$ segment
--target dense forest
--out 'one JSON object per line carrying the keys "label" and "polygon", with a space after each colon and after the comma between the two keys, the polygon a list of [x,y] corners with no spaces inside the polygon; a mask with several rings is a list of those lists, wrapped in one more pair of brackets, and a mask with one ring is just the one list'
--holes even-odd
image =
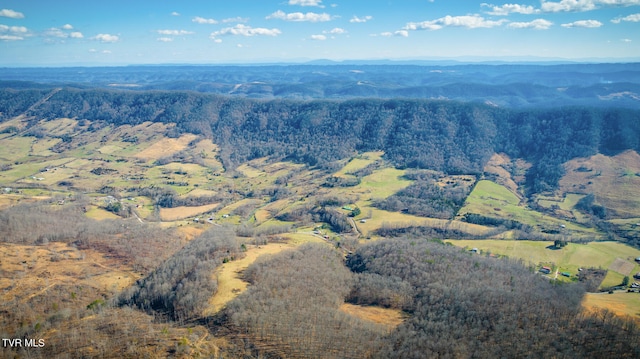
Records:
{"label": "dense forest", "polygon": [[[413,301],[403,301],[395,305],[411,313],[411,317],[380,342],[376,356],[381,358],[468,357],[486,357],[533,358],[550,357],[599,358],[614,356],[631,358],[640,355],[640,348],[636,339],[639,334],[637,325],[620,319],[606,312],[589,314],[580,311],[580,302],[585,289],[579,285],[554,285],[518,262],[475,255],[458,248],[424,240],[388,240],[376,242],[362,247],[348,259],[347,264],[355,273],[368,273],[382,279],[393,278],[385,283],[392,284],[400,296],[410,297]],[[374,304],[394,305],[380,300]]]}
{"label": "dense forest", "polygon": [[[530,161],[533,165],[527,176],[528,189],[533,193],[554,189],[563,173],[562,163],[572,158],[600,153],[613,154],[629,149],[640,150],[640,111],[616,108],[603,109],[580,107],[517,110],[498,108],[481,104],[428,100],[323,100],[305,101],[283,100],[255,100],[185,92],[139,92],[67,89],[52,90],[2,90],[0,94],[0,112],[4,120],[20,114],[33,115],[49,119],[65,117],[95,121],[92,126],[99,128],[100,124],[133,125],[148,121],[178,124],[168,135],[176,136],[181,132],[190,132],[208,137],[221,147],[220,157],[226,167],[231,169],[248,160],[265,156],[305,163],[312,166],[327,166],[333,161],[349,157],[358,151],[384,150],[386,158],[399,167],[423,168],[441,171],[451,174],[479,174],[492,153],[501,152]],[[435,210],[446,214],[451,206],[446,204]],[[67,146],[74,146],[73,138],[65,138]]]}

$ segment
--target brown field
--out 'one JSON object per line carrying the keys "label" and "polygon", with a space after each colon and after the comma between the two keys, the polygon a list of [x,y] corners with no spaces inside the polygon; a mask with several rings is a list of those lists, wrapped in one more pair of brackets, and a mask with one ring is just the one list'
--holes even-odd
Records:
{"label": "brown field", "polygon": [[198,137],[192,134],[186,134],[176,139],[170,138],[164,138],[135,155],[135,157],[147,160],[153,160],[172,155],[187,148],[188,144]]}
{"label": "brown field", "polygon": [[186,194],[185,196],[190,197],[196,197],[215,196],[218,192],[216,191],[200,188],[196,188]]}
{"label": "brown field", "polygon": [[640,216],[640,176],[636,175],[640,172],[640,155],[634,151],[626,151],[615,156],[610,157],[599,154],[590,157],[571,160],[565,164],[566,175],[559,182],[561,192],[568,193],[594,194],[597,202],[610,210],[609,215],[615,213],[614,218],[630,218]]}
{"label": "brown field", "polygon": [[101,208],[95,206],[91,206],[87,211],[85,214],[88,218],[96,219],[97,220],[111,219],[115,219],[122,218],[117,215],[111,212],[105,210]]}
{"label": "brown field", "polygon": [[517,196],[521,198],[521,194],[518,191],[518,186],[512,177],[509,171],[505,167],[511,164],[511,159],[505,154],[494,154],[485,166],[484,170],[485,172],[493,174],[497,176],[496,181],[499,184],[505,187],[511,192]]}
{"label": "brown field", "polygon": [[66,118],[58,118],[60,119],[50,120],[46,121],[46,120],[41,121],[39,126],[45,129],[47,134],[50,136],[59,136],[65,134],[69,134],[74,132],[74,127],[78,124],[77,120]]}
{"label": "brown field", "polygon": [[399,310],[379,307],[375,306],[366,306],[356,305],[345,303],[340,306],[339,310],[352,316],[371,322],[384,325],[390,331],[401,324],[408,317],[405,313]]}
{"label": "brown field", "polygon": [[216,294],[209,300],[209,306],[204,313],[206,315],[212,315],[223,309],[225,305],[247,289],[248,283],[241,279],[241,273],[255,261],[259,256],[270,254],[275,254],[287,249],[294,248],[296,244],[284,243],[269,243],[269,244],[257,246],[249,245],[244,258],[232,261],[224,264],[216,270],[215,275],[218,282],[218,288]]}
{"label": "brown field", "polygon": [[608,269],[619,273],[623,275],[627,275],[631,274],[631,273],[635,267],[635,264],[625,260],[621,258],[616,258],[613,262],[609,267]]}
{"label": "brown field", "polygon": [[208,212],[216,208],[220,203],[212,203],[214,204],[202,205],[204,206],[186,207],[186,206],[171,208],[160,208],[160,216],[163,221],[173,221],[190,217],[195,216],[202,213]]}
{"label": "brown field", "polygon": [[640,293],[616,292],[612,294],[606,293],[587,293],[583,299],[582,304],[583,307],[588,310],[593,310],[597,308],[606,309],[610,310],[616,314],[622,316],[628,315],[640,319]]}
{"label": "brown field", "polygon": [[249,178],[253,178],[261,176],[266,176],[265,172],[249,164],[244,164],[236,168],[237,171],[241,173],[245,176]]}
{"label": "brown field", "polygon": [[259,209],[254,214],[257,225],[266,221],[272,217],[270,212],[268,211],[263,209]]}
{"label": "brown field", "polygon": [[179,232],[184,235],[187,240],[189,241],[200,235],[203,231],[204,232],[205,228],[201,226],[179,226],[181,227],[177,227],[178,233]]}
{"label": "brown field", "polygon": [[[359,230],[363,235],[368,236],[374,231],[380,228],[385,224],[401,226],[422,226],[438,228],[447,228],[459,230],[468,233],[476,235],[483,235],[492,231],[492,228],[460,221],[421,217],[397,212],[393,212],[367,207],[366,203],[358,203],[360,208],[364,208],[361,215],[357,217],[356,224]],[[366,218],[366,223],[362,223],[358,220],[361,218]]]}
{"label": "brown field", "polygon": [[4,243],[0,244],[0,266],[3,274],[0,278],[1,297],[3,301],[8,301],[18,298],[26,302],[31,297],[45,293],[51,287],[55,285],[82,286],[92,287],[100,291],[116,292],[128,286],[140,277],[133,270],[112,259],[105,258],[102,253],[88,249],[81,251],[64,243],[53,242],[46,245],[38,246],[29,246]]}

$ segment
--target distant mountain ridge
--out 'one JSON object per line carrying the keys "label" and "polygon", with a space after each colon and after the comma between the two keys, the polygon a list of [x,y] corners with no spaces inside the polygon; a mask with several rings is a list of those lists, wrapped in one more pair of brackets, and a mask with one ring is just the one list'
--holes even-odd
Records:
{"label": "distant mountain ridge", "polygon": [[361,64],[350,62],[327,64],[324,60],[308,64],[201,66],[193,65],[165,66],[87,67],[52,68],[0,68],[0,88],[40,88],[44,85],[63,87],[124,89],[135,91],[154,90],[169,91],[180,90],[259,99],[271,99],[280,98],[309,100],[313,99],[394,98],[435,99],[469,102],[482,102],[496,106],[513,108],[526,107],[551,107],[571,105],[586,105],[594,107],[613,107],[640,108],[640,63],[576,64],[442,64],[420,65],[384,61],[380,64]]}

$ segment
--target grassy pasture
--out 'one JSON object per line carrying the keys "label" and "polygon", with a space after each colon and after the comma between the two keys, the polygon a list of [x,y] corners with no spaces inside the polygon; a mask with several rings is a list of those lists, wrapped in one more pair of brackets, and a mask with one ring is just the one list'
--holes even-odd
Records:
{"label": "grassy pasture", "polygon": [[86,213],[84,214],[89,218],[95,219],[98,220],[111,219],[115,219],[122,218],[117,215],[111,212],[105,210],[96,206],[90,206],[92,207],[88,208]]}
{"label": "grassy pasture", "polygon": [[66,118],[59,118],[59,119],[44,121],[40,121],[38,126],[46,132],[48,136],[59,136],[67,134],[71,134],[75,132],[75,128],[79,122],[77,120]]}
{"label": "grassy pasture", "polygon": [[[113,259],[107,259],[99,252],[88,249],[81,251],[64,243],[52,242],[45,245],[33,246],[28,246],[4,243],[0,243],[0,268],[4,274],[0,279],[0,299],[7,302],[15,298],[20,298],[25,301],[32,297],[46,293],[49,288],[55,285],[67,285],[74,288],[83,286],[92,287],[102,291],[116,292],[128,286],[140,277],[132,269],[117,262]],[[14,278],[20,278],[17,283]]]}
{"label": "grassy pasture", "polygon": [[598,308],[605,308],[611,310],[616,314],[622,316],[626,315],[638,318],[640,318],[640,294],[636,293],[616,292],[612,294],[604,293],[587,293],[583,299],[582,304],[587,310],[592,310]]}
{"label": "grassy pasture", "polygon": [[262,176],[266,176],[265,172],[259,169],[248,164],[244,164],[236,168],[236,172],[237,171],[241,173],[245,176],[249,178],[254,178]]}
{"label": "grassy pasture", "polygon": [[409,186],[414,181],[407,180],[402,178],[406,171],[393,168],[385,168],[375,171],[371,174],[362,178],[361,183],[356,187],[360,192],[364,192],[372,198],[377,198],[384,199]]}
{"label": "grassy pasture", "polygon": [[[506,240],[449,240],[448,242],[463,248],[477,248],[483,251],[520,259],[531,265],[552,264],[558,268],[559,272],[570,272],[573,276],[578,272],[578,268],[594,267],[608,269],[612,277],[607,276],[602,286],[606,287],[611,282],[616,282],[609,285],[617,285],[628,272],[629,265],[633,266],[632,274],[640,268],[633,259],[640,256],[640,250],[618,242],[592,242],[585,244],[570,243],[561,250],[550,249],[554,242],[544,241]],[[627,268],[624,273],[616,273],[621,268]],[[558,276],[559,280],[567,280],[563,277]],[[628,263],[621,267],[622,262]]]}
{"label": "grassy pasture", "polygon": [[614,218],[635,218],[640,217],[640,176],[636,175],[640,172],[640,156],[637,152],[629,150],[612,157],[599,154],[590,157],[571,160],[565,164],[565,175],[560,181],[560,191],[567,193],[571,192],[588,194],[593,193],[596,197],[597,202],[606,207]]}
{"label": "grassy pasture", "polygon": [[399,310],[374,306],[364,306],[345,303],[340,306],[339,310],[352,316],[374,323],[383,325],[386,329],[390,331],[401,324],[407,318],[406,314]]}
{"label": "grassy pasture", "polygon": [[16,137],[6,138],[2,140],[2,146],[0,146],[0,159],[6,163],[12,163],[15,161],[26,161],[31,151],[31,148],[36,139],[34,137],[30,137],[14,136]]}
{"label": "grassy pasture", "polygon": [[378,151],[374,152],[366,152],[359,155],[353,158],[341,169],[334,174],[335,177],[354,177],[349,174],[364,168],[378,160],[380,160],[385,153],[382,151]]}
{"label": "grassy pasture", "polygon": [[170,138],[163,138],[136,154],[135,157],[147,160],[155,160],[172,155],[187,148],[188,144],[198,137],[192,134],[185,134],[176,139]]}
{"label": "grassy pasture", "polygon": [[520,203],[520,199],[506,188],[488,180],[483,180],[478,182],[475,188],[469,195],[459,213],[461,216],[467,213],[475,213],[487,216],[519,221],[520,222],[535,227],[543,226],[547,228],[558,229],[565,225],[565,231],[571,231],[572,235],[580,234],[584,235],[587,234],[592,236],[598,234],[595,229],[585,227],[569,221],[563,220],[531,210]]}
{"label": "grassy pasture", "polygon": [[226,304],[246,290],[248,283],[242,280],[242,271],[249,267],[259,256],[277,254],[284,250],[294,248],[301,243],[291,242],[284,243],[269,243],[265,245],[256,246],[252,245],[247,245],[247,250],[243,258],[234,260],[224,264],[216,270],[215,275],[218,285],[217,291],[209,301],[209,307],[204,311],[203,315],[212,315],[224,308]]}
{"label": "grassy pasture", "polygon": [[[386,224],[390,224],[402,226],[425,226],[437,228],[447,228],[456,229],[468,233],[478,235],[483,235],[488,233],[493,230],[492,228],[460,221],[453,221],[442,219],[420,217],[408,214],[397,212],[391,212],[359,204],[360,208],[363,208],[361,215],[356,217],[356,224],[360,232],[365,236],[369,236],[376,230]],[[360,218],[365,219],[365,223],[360,222]]]}
{"label": "grassy pasture", "polygon": [[174,221],[187,218],[211,211],[217,207],[220,203],[215,203],[211,204],[199,206],[188,207],[184,206],[172,208],[160,208],[160,216],[163,221]]}
{"label": "grassy pasture", "polygon": [[54,146],[62,141],[61,139],[57,138],[45,138],[37,140],[32,144],[30,154],[33,156],[38,156],[47,157],[52,156],[57,154],[50,150]]}
{"label": "grassy pasture", "polygon": [[55,159],[38,162],[26,162],[18,165],[14,165],[12,169],[0,172],[0,183],[10,186],[11,183],[38,183],[39,181],[29,177],[34,176],[40,178],[46,178],[47,173],[41,173],[41,170],[46,167],[55,167],[60,166],[68,162],[70,159]]}

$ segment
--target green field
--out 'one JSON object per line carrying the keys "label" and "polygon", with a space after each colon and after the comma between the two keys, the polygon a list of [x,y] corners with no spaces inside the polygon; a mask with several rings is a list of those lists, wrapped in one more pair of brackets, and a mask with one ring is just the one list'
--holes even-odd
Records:
{"label": "green field", "polygon": [[506,188],[491,181],[481,179],[466,200],[464,205],[459,212],[460,216],[469,213],[473,213],[480,214],[484,216],[512,220],[540,229],[561,231],[565,234],[575,236],[582,236],[586,235],[593,236],[598,234],[595,229],[582,226],[573,222],[560,219],[532,210],[524,205],[517,196]]}
{"label": "green field", "polygon": [[616,285],[620,283],[623,277],[630,273],[618,273],[610,267],[617,258],[633,265],[632,274],[640,271],[640,266],[635,263],[634,259],[640,256],[640,250],[618,242],[593,242],[585,244],[570,243],[562,249],[551,249],[553,242],[545,241],[505,240],[449,240],[450,243],[463,248],[477,248],[484,253],[491,253],[503,255],[513,258],[521,259],[527,264],[537,266],[550,264],[558,268],[559,272],[570,272],[573,276],[578,272],[578,268],[585,268],[590,267],[608,269],[612,277],[607,276],[605,282],[616,282],[609,285]]}

